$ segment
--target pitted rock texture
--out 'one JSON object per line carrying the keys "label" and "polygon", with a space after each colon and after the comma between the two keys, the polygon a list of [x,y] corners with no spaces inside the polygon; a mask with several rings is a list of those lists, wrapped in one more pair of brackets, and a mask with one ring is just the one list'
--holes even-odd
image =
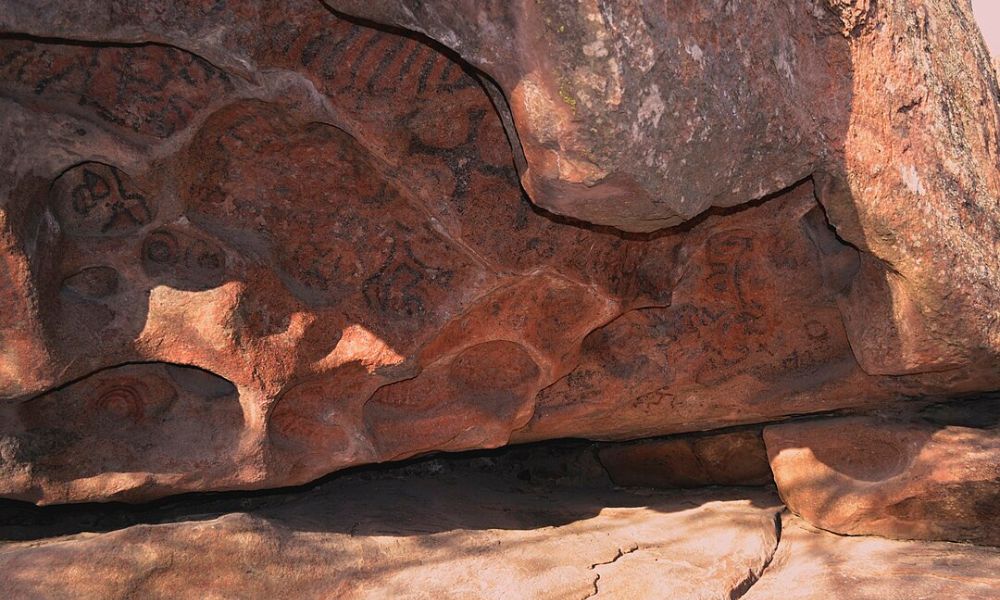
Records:
{"label": "pitted rock texture", "polygon": [[[792,2],[686,6],[514,4],[448,5],[448,23],[431,23],[443,6],[429,1],[405,26],[437,36],[470,63],[414,35],[360,23],[317,2],[22,2],[0,1],[0,454],[3,495],[38,502],[146,499],[183,491],[254,488],[300,483],[350,465],[559,437],[626,439],[772,421],[794,414],[876,408],[919,396],[996,389],[997,226],[997,84],[969,37],[966,10],[917,2],[880,3],[869,12]],[[332,8],[393,23],[398,3],[359,6],[335,1]],[[487,15],[479,45],[463,45],[479,15]],[[906,41],[901,58],[880,61],[890,54],[889,33]],[[901,109],[885,117],[884,86]],[[916,105],[909,79],[927,76]],[[535,204],[593,224],[553,215]],[[880,143],[900,150],[879,155]]]}
{"label": "pitted rock texture", "polygon": [[[860,417],[769,426],[763,431],[777,488],[788,508],[812,524],[835,533],[877,535],[891,538],[963,541],[1000,547],[1000,428],[978,428]],[[995,404],[993,416],[1000,416]]]}

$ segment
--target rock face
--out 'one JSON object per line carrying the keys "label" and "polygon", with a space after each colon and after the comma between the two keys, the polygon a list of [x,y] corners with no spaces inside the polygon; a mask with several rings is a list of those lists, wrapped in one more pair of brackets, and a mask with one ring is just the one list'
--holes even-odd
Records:
{"label": "rock face", "polygon": [[9,597],[26,598],[272,598],[277,596],[301,598],[638,598],[661,593],[676,599],[728,598],[762,573],[778,542],[776,497],[764,492],[724,496],[695,492],[637,495],[604,487],[554,486],[522,483],[512,486],[506,478],[464,467],[457,469],[445,467],[436,474],[421,472],[419,476],[345,477],[278,503],[220,517],[132,527],[104,534],[88,534],[0,546],[0,587]]}
{"label": "rock face", "polygon": [[339,0],[331,4],[348,13],[421,32],[446,45],[486,73],[502,88],[523,153],[522,183],[534,202],[553,212],[633,231],[650,231],[687,221],[711,206],[734,206],[782,190],[809,176],[826,152],[824,139],[840,135],[845,128],[850,92],[848,43],[813,6],[792,1],[752,1],[729,7],[718,5],[695,6],[682,2],[554,2],[514,1],[423,2],[416,8],[404,0],[376,3],[353,0]]}
{"label": "rock face", "polygon": [[[316,2],[0,2],[0,470],[0,494],[39,503],[145,499],[186,491],[254,488],[301,483],[343,467],[410,456],[564,437],[617,440],[775,421],[792,414],[883,408],[917,397],[999,389],[1000,303],[998,86],[966,6],[912,0],[881,2],[580,3],[538,2],[383,3]],[[353,17],[423,31],[463,57],[411,35]]]}
{"label": "rock face", "polygon": [[1000,429],[934,425],[860,417],[768,426],[763,432],[777,488],[788,508],[814,525],[836,533],[878,535],[892,538],[964,541],[1000,546]]}
{"label": "rock face", "polygon": [[865,5],[867,13],[842,7],[841,18],[852,31],[851,53],[853,88],[850,125],[843,139],[843,163],[816,177],[819,198],[840,237],[862,251],[857,278],[838,300],[855,355],[867,373],[897,374],[968,367],[972,379],[991,379],[997,359],[998,332],[996,313],[1000,256],[995,209],[1000,190],[1000,146],[996,143],[1000,121],[1000,94],[989,67],[989,59],[968,3],[942,3],[917,0],[894,0],[886,2],[838,3],[843,7]]}
{"label": "rock face", "polygon": [[[766,196],[809,176],[818,183],[817,195],[838,235],[862,252],[838,299],[854,351],[866,372],[893,375],[969,367],[975,377],[992,379],[1000,348],[1000,273],[996,205],[1000,192],[1000,89],[969,3],[922,0],[843,0],[718,2],[696,7],[681,0],[565,3],[542,1],[423,1],[415,11],[404,1],[335,0],[332,4],[352,14],[420,31],[448,46],[494,78],[509,100],[512,123],[524,152],[521,181],[534,202],[555,212],[632,231],[649,231],[688,220],[710,206],[733,206]],[[842,274],[844,259],[837,251],[823,260]]]}
{"label": "rock face", "polygon": [[989,600],[995,598],[1000,581],[1000,553],[996,549],[957,544],[925,542],[903,542],[872,538],[841,537],[813,529],[795,517],[782,519],[781,544],[764,574],[742,597],[746,600],[768,600],[783,598],[795,600],[818,600],[830,598],[841,600],[909,600],[913,598],[961,598],[965,600]]}

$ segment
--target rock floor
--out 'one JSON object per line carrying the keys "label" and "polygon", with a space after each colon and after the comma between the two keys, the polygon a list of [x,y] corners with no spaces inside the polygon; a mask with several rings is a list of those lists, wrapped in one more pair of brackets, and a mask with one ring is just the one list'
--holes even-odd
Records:
{"label": "rock floor", "polygon": [[995,598],[1000,585],[1000,549],[947,543],[901,542],[870,537],[848,538],[814,530],[787,513],[772,488],[703,488],[695,490],[616,489],[584,460],[525,464],[487,456],[427,459],[399,467],[357,471],[328,479],[311,487],[254,495],[217,495],[183,498],[146,506],[103,505],[35,507],[10,503],[0,505],[0,597],[11,598],[534,598],[811,599]]}

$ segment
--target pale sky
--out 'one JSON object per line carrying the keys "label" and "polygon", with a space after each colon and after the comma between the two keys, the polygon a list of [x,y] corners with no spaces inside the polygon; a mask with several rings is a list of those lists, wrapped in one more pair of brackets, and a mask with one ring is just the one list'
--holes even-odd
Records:
{"label": "pale sky", "polygon": [[973,8],[980,27],[993,56],[1000,57],[1000,0],[972,0]]}

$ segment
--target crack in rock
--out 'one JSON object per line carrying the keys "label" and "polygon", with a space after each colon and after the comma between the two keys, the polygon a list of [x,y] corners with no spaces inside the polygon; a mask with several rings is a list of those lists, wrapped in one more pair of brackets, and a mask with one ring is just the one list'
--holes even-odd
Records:
{"label": "crack in rock", "polygon": [[627,549],[618,548],[615,556],[607,561],[599,562],[591,564],[588,568],[595,573],[595,577],[592,583],[593,591],[582,599],[585,600],[595,597],[599,592],[599,581],[601,577],[600,573],[595,571],[596,567],[611,564],[615,562],[625,555],[630,554],[638,550],[639,548],[638,544],[633,542]]}
{"label": "crack in rock", "polygon": [[776,555],[781,541],[782,527],[782,523],[781,519],[783,511],[779,511],[774,514],[775,542],[769,554],[761,566],[759,570],[755,573],[753,569],[748,569],[747,577],[732,589],[729,596],[730,600],[737,600],[743,597],[764,574]]}

